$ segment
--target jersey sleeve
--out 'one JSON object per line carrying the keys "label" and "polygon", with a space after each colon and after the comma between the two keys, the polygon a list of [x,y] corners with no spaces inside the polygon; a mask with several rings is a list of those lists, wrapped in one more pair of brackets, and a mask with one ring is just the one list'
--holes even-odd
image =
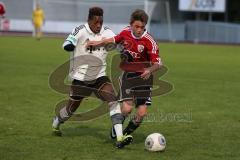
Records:
{"label": "jersey sleeve", "polygon": [[117,44],[122,42],[123,40],[124,31],[121,31],[120,33],[113,37],[114,38],[114,42],[117,43]]}
{"label": "jersey sleeve", "polygon": [[110,28],[105,26],[105,28],[104,26],[105,32],[104,37],[107,38],[111,38],[115,36],[115,34]]}
{"label": "jersey sleeve", "polygon": [[68,35],[67,40],[66,38],[65,43],[67,41],[71,43],[75,46],[77,45],[78,40],[82,35],[83,32],[82,31],[83,26],[78,26],[80,27],[75,27],[72,32],[72,33]]}
{"label": "jersey sleeve", "polygon": [[162,64],[161,59],[159,55],[159,49],[157,43],[152,39],[148,41],[148,45],[147,46],[149,57],[151,62],[154,63]]}
{"label": "jersey sleeve", "polygon": [[5,6],[1,1],[0,4],[0,15],[4,15],[6,11],[5,10]]}

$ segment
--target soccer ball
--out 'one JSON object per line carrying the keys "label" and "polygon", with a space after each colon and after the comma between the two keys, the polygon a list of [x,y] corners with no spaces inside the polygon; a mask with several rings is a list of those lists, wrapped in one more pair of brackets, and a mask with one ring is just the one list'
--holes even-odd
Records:
{"label": "soccer ball", "polygon": [[166,142],[165,138],[162,134],[158,133],[153,133],[149,135],[148,136],[145,141],[145,149],[149,151],[162,151],[164,150],[166,146]]}

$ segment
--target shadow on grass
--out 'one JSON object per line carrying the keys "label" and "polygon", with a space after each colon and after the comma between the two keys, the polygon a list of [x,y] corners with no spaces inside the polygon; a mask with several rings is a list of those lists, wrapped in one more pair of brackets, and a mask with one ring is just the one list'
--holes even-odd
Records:
{"label": "shadow on grass", "polygon": [[[64,137],[92,137],[97,138],[103,141],[104,144],[111,144],[115,142],[115,139],[111,139],[110,136],[110,128],[109,130],[99,127],[95,127],[84,125],[79,125],[81,126],[68,127],[62,128],[63,136]],[[146,136],[146,135],[136,130],[137,131],[132,134],[134,139],[133,143],[135,144],[139,144],[144,143]]]}
{"label": "shadow on grass", "polygon": [[79,137],[88,138],[86,137],[91,137],[96,138],[100,140],[102,144],[110,145],[114,145],[115,143],[115,138],[113,141],[110,137],[110,129],[108,130],[100,127],[83,125],[79,125],[79,126],[70,127],[66,127],[62,129],[63,137],[68,138]]}

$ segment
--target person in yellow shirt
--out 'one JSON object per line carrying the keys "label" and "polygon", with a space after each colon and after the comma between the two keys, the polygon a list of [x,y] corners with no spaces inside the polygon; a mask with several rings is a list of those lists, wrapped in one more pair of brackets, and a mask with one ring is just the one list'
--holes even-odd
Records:
{"label": "person in yellow shirt", "polygon": [[45,22],[45,18],[43,9],[41,8],[39,4],[38,5],[37,3],[36,8],[37,9],[33,10],[32,18],[32,22],[34,26],[34,35],[39,41],[42,36],[42,26]]}

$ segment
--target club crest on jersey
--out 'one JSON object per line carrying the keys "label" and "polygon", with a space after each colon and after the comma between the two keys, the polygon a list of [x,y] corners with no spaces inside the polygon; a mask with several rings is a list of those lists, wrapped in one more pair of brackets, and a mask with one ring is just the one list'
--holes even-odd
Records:
{"label": "club crest on jersey", "polygon": [[142,45],[138,45],[137,47],[139,52],[143,52],[144,48],[144,46]]}

